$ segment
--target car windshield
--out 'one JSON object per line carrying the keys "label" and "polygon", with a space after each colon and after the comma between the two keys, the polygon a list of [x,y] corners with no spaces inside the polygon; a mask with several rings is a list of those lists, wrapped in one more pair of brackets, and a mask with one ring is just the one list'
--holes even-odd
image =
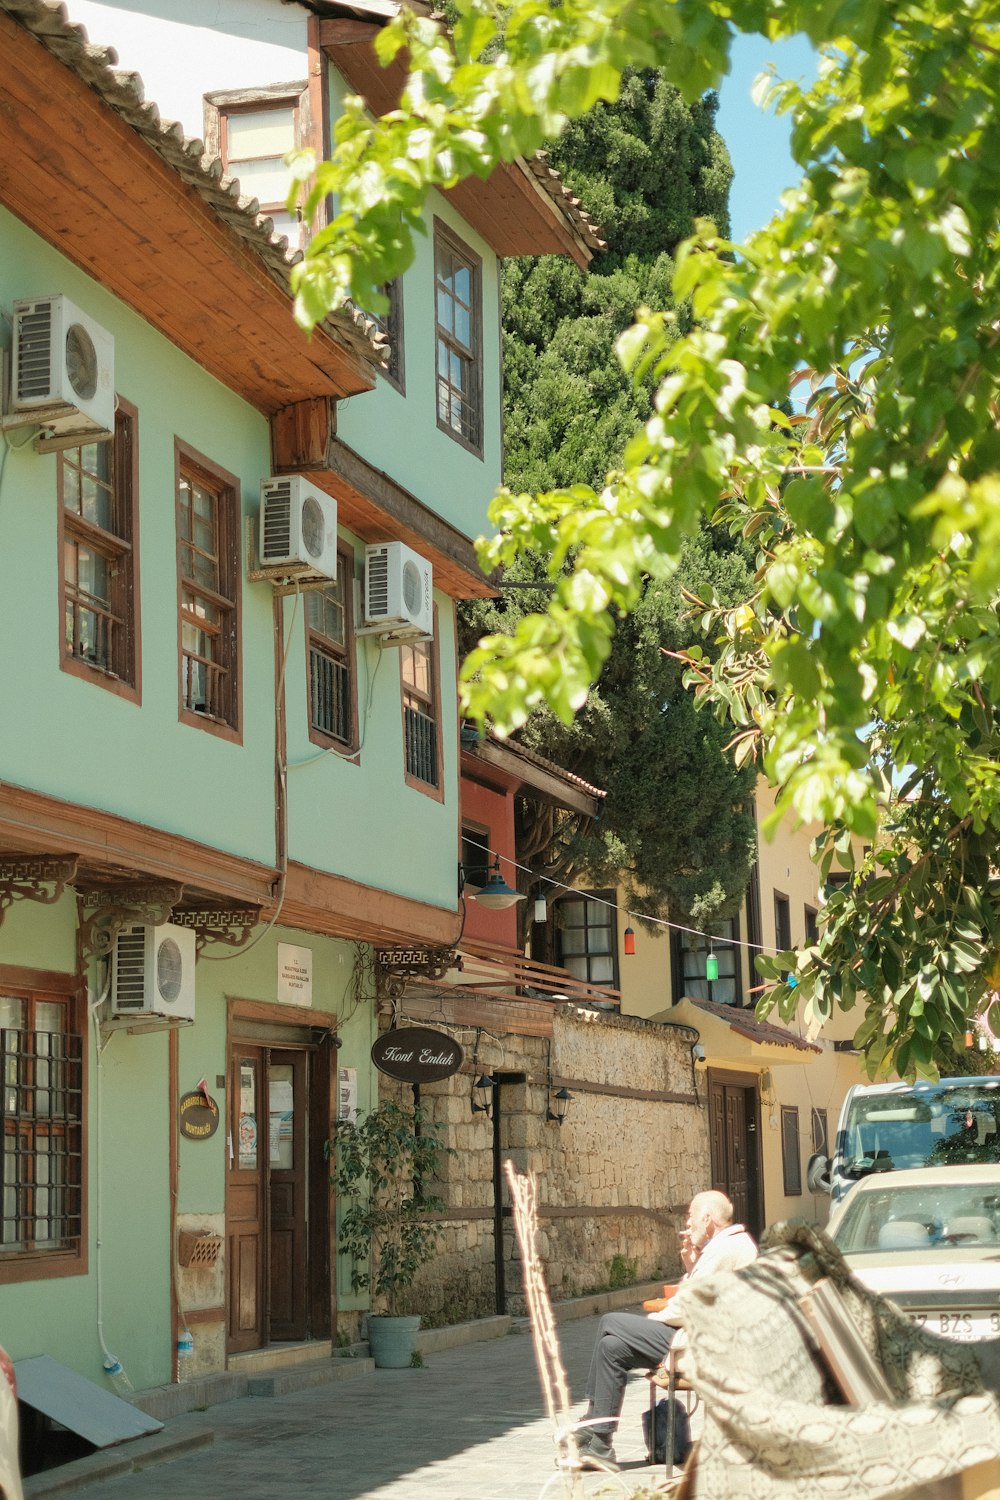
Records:
{"label": "car windshield", "polygon": [[994,1080],[958,1084],[922,1085],[913,1090],[878,1094],[859,1094],[851,1102],[839,1144],[844,1176],[855,1181],[874,1172],[942,1165],[1000,1162],[1000,1083]]}
{"label": "car windshield", "polygon": [[989,1246],[995,1256],[1000,1256],[1000,1171],[995,1182],[957,1183],[942,1180],[941,1186],[897,1186],[890,1177],[877,1187],[853,1192],[846,1201],[841,1215],[830,1233],[841,1251],[848,1254],[942,1248],[970,1249],[979,1252]]}

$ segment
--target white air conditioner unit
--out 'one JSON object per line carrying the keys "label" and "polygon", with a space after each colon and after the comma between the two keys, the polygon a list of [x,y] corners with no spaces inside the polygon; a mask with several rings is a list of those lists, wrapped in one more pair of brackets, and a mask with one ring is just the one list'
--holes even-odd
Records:
{"label": "white air conditioner unit", "polygon": [[111,1009],[113,1017],[160,1018],[193,1021],[195,1014],[195,976],[196,942],[194,929],[164,923],[160,926],[134,925],[121,929],[116,938],[112,955]]}
{"label": "white air conditioner unit", "polygon": [[62,295],[45,298],[16,301],[13,306],[14,324],[9,415],[33,421],[59,435],[113,436],[115,420],[114,337]]}
{"label": "white air conditioner unit", "polygon": [[432,566],[429,562],[400,541],[367,545],[365,560],[365,623],[393,636],[431,636],[433,632]]}
{"label": "white air conditioner unit", "polygon": [[301,476],[289,475],[269,478],[261,482],[260,563],[263,568],[280,568],[291,574],[305,571],[335,580],[337,572],[337,504],[335,499],[311,486]]}

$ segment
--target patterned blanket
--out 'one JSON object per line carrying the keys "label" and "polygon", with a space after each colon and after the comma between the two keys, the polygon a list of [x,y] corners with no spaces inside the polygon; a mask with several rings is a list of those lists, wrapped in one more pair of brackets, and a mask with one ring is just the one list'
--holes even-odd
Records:
{"label": "patterned blanket", "polygon": [[[937,1494],[936,1483],[975,1464],[1000,1459],[1000,1400],[985,1387],[976,1346],[956,1343],[916,1327],[890,1304],[866,1290],[850,1275],[838,1251],[823,1234],[804,1226],[778,1225],[765,1237],[760,1258],[745,1269],[693,1280],[683,1289],[680,1310],[689,1343],[681,1365],[703,1398],[705,1422],[691,1494],[699,1500],[821,1500],[825,1497],[890,1500]],[[848,1407],[835,1389],[798,1302],[819,1277],[828,1277],[837,1285],[862,1342],[882,1370],[896,1402]]]}

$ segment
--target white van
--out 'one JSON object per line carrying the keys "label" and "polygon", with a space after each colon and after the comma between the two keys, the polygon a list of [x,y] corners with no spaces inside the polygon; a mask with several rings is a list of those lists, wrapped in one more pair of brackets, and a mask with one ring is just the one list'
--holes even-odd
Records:
{"label": "white van", "polygon": [[1000,1076],[972,1076],[931,1082],[854,1085],[844,1098],[832,1159],[820,1153],[811,1157],[807,1167],[807,1183],[811,1193],[830,1192],[834,1207],[857,1181],[870,1174],[908,1168],[971,1163],[1000,1163]]}

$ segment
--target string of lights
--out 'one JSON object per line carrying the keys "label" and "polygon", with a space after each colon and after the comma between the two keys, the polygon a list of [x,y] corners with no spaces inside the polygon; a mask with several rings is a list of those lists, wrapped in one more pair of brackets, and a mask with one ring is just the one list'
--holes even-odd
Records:
{"label": "string of lights", "polygon": [[488,852],[491,860],[498,859],[515,870],[526,874],[536,881],[609,909],[622,912],[628,921],[636,920],[646,924],[684,933],[703,939],[711,946],[728,946],[751,952],[775,955],[781,950],[741,938],[721,936],[703,930],[665,919],[621,908],[616,903],[569,885],[550,876],[546,876],[491,848]]}

